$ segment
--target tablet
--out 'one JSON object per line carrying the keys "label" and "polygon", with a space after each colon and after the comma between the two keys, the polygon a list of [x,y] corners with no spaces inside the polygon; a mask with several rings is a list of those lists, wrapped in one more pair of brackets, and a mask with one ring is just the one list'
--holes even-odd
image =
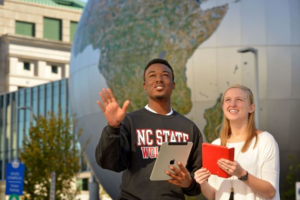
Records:
{"label": "tablet", "polygon": [[182,163],[184,167],[185,166],[186,166],[189,155],[193,144],[192,142],[176,143],[170,143],[166,142],[161,145],[159,153],[154,165],[150,178],[151,181],[159,181],[168,180],[172,178],[164,172],[167,170],[171,171],[170,170],[169,166],[172,165],[177,168],[179,169],[179,167],[177,164],[178,161]]}
{"label": "tablet", "polygon": [[234,148],[226,148],[228,147],[212,144],[206,143],[202,143],[202,154],[203,168],[204,168],[208,169],[211,173],[220,177],[226,178],[231,177],[231,176],[218,166],[217,161],[222,158],[232,161],[234,160]]}

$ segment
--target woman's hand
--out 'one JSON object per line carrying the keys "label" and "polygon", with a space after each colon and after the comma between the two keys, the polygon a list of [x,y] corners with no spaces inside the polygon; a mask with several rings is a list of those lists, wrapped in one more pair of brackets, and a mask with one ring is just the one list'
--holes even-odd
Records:
{"label": "woman's hand", "polygon": [[214,200],[215,198],[215,188],[212,187],[207,180],[211,175],[210,171],[205,168],[201,168],[195,172],[194,178],[197,183],[201,185],[201,190],[203,195],[209,200]]}
{"label": "woman's hand", "polygon": [[237,161],[232,161],[225,159],[219,159],[217,163],[219,167],[229,174],[235,176],[239,177],[238,178],[246,174],[246,172],[240,165]]}
{"label": "woman's hand", "polygon": [[200,184],[201,186],[204,183],[206,183],[208,178],[209,178],[211,174],[210,171],[209,172],[206,168],[202,168],[198,170],[195,173],[194,177],[196,182]]}

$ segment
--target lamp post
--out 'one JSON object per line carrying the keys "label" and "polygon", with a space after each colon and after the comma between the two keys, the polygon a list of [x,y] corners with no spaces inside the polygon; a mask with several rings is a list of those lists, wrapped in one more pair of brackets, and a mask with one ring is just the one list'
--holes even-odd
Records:
{"label": "lamp post", "polygon": [[99,199],[99,185],[95,179],[94,175],[91,172],[91,179],[88,186],[89,188],[89,190],[90,200],[95,200]]}
{"label": "lamp post", "polygon": [[255,114],[256,127],[259,128],[259,114],[260,110],[259,103],[259,88],[258,71],[258,53],[257,49],[251,47],[247,47],[247,48],[240,49],[239,48],[238,53],[246,53],[250,52],[254,54],[255,60],[255,85],[256,91],[255,89],[254,99],[256,107],[257,108]]}

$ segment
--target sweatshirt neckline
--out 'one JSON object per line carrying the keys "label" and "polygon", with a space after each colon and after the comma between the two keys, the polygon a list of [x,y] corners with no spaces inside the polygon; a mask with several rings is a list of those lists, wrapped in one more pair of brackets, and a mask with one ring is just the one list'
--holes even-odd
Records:
{"label": "sweatshirt neckline", "polygon": [[152,115],[153,116],[167,118],[172,118],[176,115],[176,111],[174,109],[171,115],[163,115],[152,112],[148,110],[144,107],[142,110],[143,111],[148,114]]}
{"label": "sweatshirt neckline", "polygon": [[[148,106],[148,103],[144,108],[151,112],[155,114],[157,114],[157,112],[152,109]],[[170,108],[171,109],[170,112],[165,115],[161,115],[164,116],[168,116],[172,115],[174,111],[172,110],[174,109]],[[160,115],[159,113],[158,115]]]}

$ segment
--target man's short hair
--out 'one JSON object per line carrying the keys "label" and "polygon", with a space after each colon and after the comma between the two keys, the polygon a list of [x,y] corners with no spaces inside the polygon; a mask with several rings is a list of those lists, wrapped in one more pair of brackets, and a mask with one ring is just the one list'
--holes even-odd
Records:
{"label": "man's short hair", "polygon": [[145,80],[145,75],[146,71],[151,65],[159,63],[159,64],[163,64],[167,66],[167,67],[171,69],[172,75],[172,81],[174,81],[174,74],[173,70],[171,66],[168,62],[169,61],[160,58],[156,58],[154,59],[153,59],[149,62],[148,63],[144,70],[144,82]]}

